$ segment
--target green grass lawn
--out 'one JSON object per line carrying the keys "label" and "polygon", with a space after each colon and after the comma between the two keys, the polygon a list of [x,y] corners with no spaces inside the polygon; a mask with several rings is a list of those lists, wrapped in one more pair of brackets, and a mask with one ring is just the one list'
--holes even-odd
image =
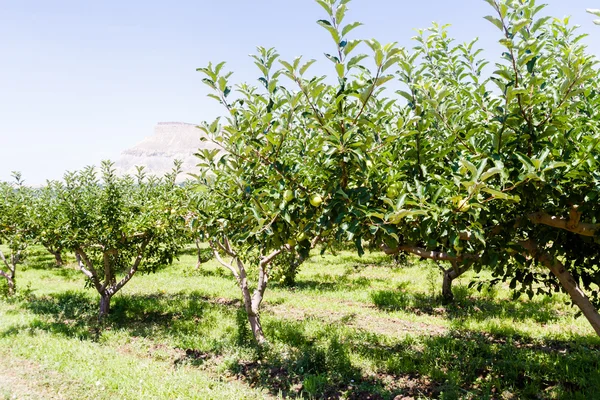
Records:
{"label": "green grass lawn", "polygon": [[0,298],[0,398],[129,399],[256,399],[284,397],[303,398],[393,399],[428,398],[459,399],[587,399],[600,398],[600,342],[583,317],[575,318],[576,310],[565,304],[565,296],[524,298],[513,302],[508,287],[501,286],[480,293],[467,287],[474,275],[470,273],[454,282],[455,303],[446,306],[440,301],[441,275],[436,266],[411,259],[412,265],[395,266],[391,258],[375,253],[360,258],[349,252],[323,256],[315,255],[302,266],[295,288],[285,288],[273,283],[266,293],[262,319],[271,346],[257,350],[240,307],[240,295],[232,277],[211,260],[196,271],[193,250],[184,253],[175,264],[151,275],[136,275],[113,300],[110,317],[99,326],[96,318],[98,294],[84,287],[83,275],[72,265],[57,268],[41,249],[36,249],[18,272],[18,296],[13,299]]}

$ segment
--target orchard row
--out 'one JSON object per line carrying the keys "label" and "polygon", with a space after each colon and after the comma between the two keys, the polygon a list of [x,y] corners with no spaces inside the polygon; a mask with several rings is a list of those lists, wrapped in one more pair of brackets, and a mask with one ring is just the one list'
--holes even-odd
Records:
{"label": "orchard row", "polygon": [[[198,151],[198,171],[193,185],[177,186],[172,175],[163,179],[117,178],[106,163],[98,180],[91,169],[74,174],[35,193],[31,210],[23,199],[31,189],[5,187],[2,213],[2,239],[7,243],[28,230],[15,227],[32,222],[34,238],[52,251],[74,251],[81,270],[101,295],[101,313],[108,312],[110,298],[141,268],[150,270],[167,261],[184,242],[194,239],[208,241],[217,260],[237,279],[253,334],[259,343],[266,342],[260,322],[260,307],[270,278],[278,271],[289,280],[317,243],[323,248],[342,242],[353,242],[360,255],[365,246],[391,254],[409,253],[438,262],[444,268],[446,297],[451,298],[450,281],[468,269],[490,268],[495,279],[478,285],[509,281],[516,294],[549,294],[564,290],[600,336],[599,291],[600,279],[598,231],[600,168],[600,103],[597,59],[588,53],[576,28],[568,20],[540,16],[544,7],[533,0],[490,0],[490,31],[479,34],[496,35],[504,49],[492,66],[474,41],[459,45],[450,38],[444,25],[418,31],[412,48],[350,38],[361,23],[345,21],[349,0],[317,0],[327,17],[317,22],[332,40],[326,58],[332,68],[330,77],[309,74],[313,60],[282,60],[276,50],[259,47],[252,57],[258,71],[258,85],[234,83],[223,62],[199,68],[215,99],[224,106],[225,117],[199,127],[218,149]],[[248,271],[259,277],[250,283]],[[14,255],[20,247],[11,245]]]}

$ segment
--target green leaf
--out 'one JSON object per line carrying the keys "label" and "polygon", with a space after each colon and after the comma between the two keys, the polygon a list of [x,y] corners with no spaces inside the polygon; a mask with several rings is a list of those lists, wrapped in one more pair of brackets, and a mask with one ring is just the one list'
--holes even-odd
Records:
{"label": "green leaf", "polygon": [[499,29],[503,31],[504,29],[504,27],[501,20],[492,16],[485,16],[484,18],[492,23]]}
{"label": "green leaf", "polygon": [[326,2],[327,1],[320,0],[316,0],[317,3],[325,10],[328,15],[329,15],[333,14],[331,5]]}
{"label": "green leaf", "polygon": [[300,76],[304,75],[304,74],[309,67],[314,63],[317,61],[315,59],[311,59],[302,66],[299,70],[299,72]]}
{"label": "green leaf", "polygon": [[513,34],[520,31],[528,25],[529,25],[531,21],[528,19],[520,19],[513,24],[512,29]]}
{"label": "green leaf", "polygon": [[492,167],[482,174],[479,180],[482,182],[484,182],[491,177],[497,174],[501,174],[502,172],[502,170],[501,169],[496,167]]}
{"label": "green leaf", "polygon": [[344,37],[353,30],[358,27],[364,24],[360,23],[361,22],[355,22],[345,26],[342,30],[342,37]]}
{"label": "green leaf", "polygon": [[461,159],[460,162],[461,164],[471,172],[473,178],[476,178],[477,176],[477,169],[474,164],[465,159]]}
{"label": "green leaf", "polygon": [[586,12],[600,17],[600,9],[586,9]]}
{"label": "green leaf", "polygon": [[407,99],[410,103],[411,102],[414,100],[412,94],[405,91],[399,90],[397,90],[396,93]]}
{"label": "green leaf", "polygon": [[347,68],[350,69],[356,66],[364,59],[368,57],[368,56],[364,54],[360,54],[351,58],[347,63]]}
{"label": "green leaf", "polygon": [[345,68],[344,64],[340,63],[337,63],[335,67],[339,78],[343,78],[345,74]]}
{"label": "green leaf", "polygon": [[347,41],[347,43],[344,47],[343,51],[346,56],[352,52],[361,41],[359,40],[349,40],[351,41]]}
{"label": "green leaf", "polygon": [[347,6],[343,4],[339,6],[338,7],[335,14],[335,18],[336,22],[338,25],[342,23],[346,12],[347,10]]}

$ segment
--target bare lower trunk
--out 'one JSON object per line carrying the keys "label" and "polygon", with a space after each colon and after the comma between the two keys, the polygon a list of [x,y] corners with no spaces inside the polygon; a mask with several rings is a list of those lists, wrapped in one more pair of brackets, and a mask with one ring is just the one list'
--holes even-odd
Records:
{"label": "bare lower trunk", "polygon": [[259,283],[257,288],[251,296],[248,283],[244,270],[240,275],[240,286],[243,296],[245,309],[252,332],[254,338],[258,345],[262,345],[268,343],[264,333],[260,319],[260,307],[267,284],[266,283],[266,275],[263,267],[259,269]]}
{"label": "bare lower trunk", "polygon": [[7,278],[8,284],[8,291],[9,295],[14,295],[16,292],[16,264],[15,264],[10,272],[10,275],[8,279]]}
{"label": "bare lower trunk", "polygon": [[6,279],[7,283],[8,291],[8,295],[11,296],[15,294],[16,290],[16,282],[15,278],[16,272],[16,266],[11,267],[13,268],[9,268],[8,272],[3,272],[5,271],[0,270],[0,276],[4,277]]}
{"label": "bare lower trunk", "polygon": [[11,276],[7,276],[5,277],[7,281],[8,291],[8,295],[11,296],[15,294],[16,292],[16,285],[15,281],[14,276],[12,273]]}
{"label": "bare lower trunk", "polygon": [[569,295],[574,304],[578,307],[591,325],[598,336],[600,336],[600,315],[585,293],[580,288],[578,284],[570,273],[560,261],[547,252],[540,249],[534,241],[529,240],[522,243],[523,247],[528,250],[530,254],[545,266],[557,277],[563,288]]}
{"label": "bare lower trunk", "polygon": [[56,264],[58,266],[62,266],[64,265],[64,261],[63,259],[60,251],[57,251],[52,253],[54,255]]}
{"label": "bare lower trunk", "polygon": [[7,260],[1,250],[0,253],[0,259],[6,267],[6,272],[0,268],[0,276],[5,278],[7,282],[8,290],[8,295],[11,296],[15,294],[16,290],[16,270],[20,257],[20,250],[15,254],[11,254],[10,260]]}
{"label": "bare lower trunk", "polygon": [[[247,316],[254,338],[258,345],[262,345],[268,343],[264,333],[260,319],[259,311],[268,282],[268,267],[279,254],[283,251],[289,251],[290,246],[283,247],[274,251],[268,255],[261,257],[259,264],[259,274],[257,287],[251,295],[245,267],[243,261],[238,256],[232,248],[228,239],[224,238],[223,242],[213,241],[209,241],[215,257],[219,263],[230,270],[236,279],[241,290],[243,297],[244,305]],[[231,263],[225,262],[220,255],[218,249],[220,249],[233,258]],[[236,267],[232,264],[235,260]]]}
{"label": "bare lower trunk", "polygon": [[264,334],[263,330],[258,313],[248,313],[248,320],[250,324],[253,335],[258,345],[263,345],[267,343],[267,340]]}
{"label": "bare lower trunk", "polygon": [[199,269],[202,263],[201,250],[199,240],[198,238],[195,239],[195,243],[197,250],[197,260],[196,269]]}
{"label": "bare lower trunk", "polygon": [[452,291],[452,286],[453,280],[459,277],[467,271],[471,266],[457,266],[453,265],[453,267],[448,269],[443,269],[442,297],[444,302],[449,303],[453,301],[454,297]]}
{"label": "bare lower trunk", "polygon": [[110,310],[110,303],[111,297],[112,296],[107,293],[102,293],[104,294],[101,294],[100,302],[99,319],[102,319],[109,314]]}
{"label": "bare lower trunk", "polygon": [[452,270],[450,269],[443,272],[442,294],[443,302],[448,303],[453,302],[454,298],[452,291],[452,283],[454,278],[451,275]]}

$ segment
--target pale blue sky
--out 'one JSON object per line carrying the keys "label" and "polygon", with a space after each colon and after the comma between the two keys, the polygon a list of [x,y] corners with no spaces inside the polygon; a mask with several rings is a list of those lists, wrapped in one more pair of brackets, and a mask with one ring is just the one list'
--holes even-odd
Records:
{"label": "pale blue sky", "polygon": [[[12,170],[21,171],[27,182],[34,184],[61,177],[65,170],[74,170],[107,158],[116,159],[123,149],[130,147],[152,133],[153,126],[160,121],[198,122],[212,118],[221,113],[219,105],[204,96],[208,93],[195,69],[212,61],[227,61],[238,81],[254,81],[257,75],[249,57],[257,45],[276,47],[284,58],[291,59],[298,55],[319,59],[322,72],[331,67],[322,54],[332,50],[329,35],[314,22],[324,17],[323,10],[311,0],[241,0],[219,1],[193,0],[0,0],[0,180],[8,179]],[[375,38],[383,42],[395,41],[408,46],[416,28],[428,27],[432,21],[452,24],[451,35],[463,42],[478,36],[491,59],[497,56],[497,29],[481,17],[493,12],[483,0],[353,0],[346,19],[364,22],[353,34],[361,38]],[[582,31],[593,35],[586,39],[592,53],[600,54],[600,28],[593,25],[593,17],[585,12],[585,8],[600,8],[600,0],[548,0],[547,14],[558,16],[572,15],[572,22],[582,25]]]}

